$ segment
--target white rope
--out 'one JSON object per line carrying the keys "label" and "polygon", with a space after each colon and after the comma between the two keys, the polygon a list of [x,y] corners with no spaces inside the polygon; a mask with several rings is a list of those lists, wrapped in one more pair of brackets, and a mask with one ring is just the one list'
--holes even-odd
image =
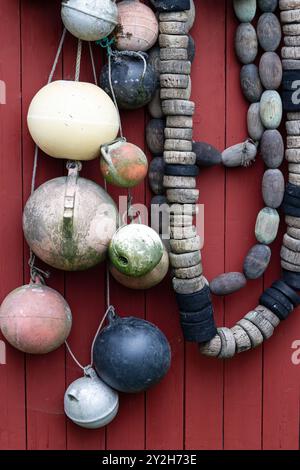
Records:
{"label": "white rope", "polygon": [[66,347],[70,355],[79,368],[85,371],[92,367],[93,365],[93,355],[95,343],[98,336],[101,330],[108,315],[111,311],[114,315],[114,307],[110,305],[109,305],[100,323],[95,335],[91,346],[90,357],[90,364],[86,366],[83,366],[78,360],[72,350],[68,342],[66,340],[65,343]]}
{"label": "white rope", "polygon": [[122,138],[124,137],[120,113],[116,98],[112,82],[111,65],[111,55],[109,52],[108,57],[108,66],[109,84],[110,88],[114,103],[117,110],[119,123],[120,135]]}
{"label": "white rope", "polygon": [[70,355],[74,361],[78,366],[80,368],[83,370],[86,369],[84,368],[86,367],[82,366],[73,353],[70,346],[69,345],[67,341],[65,341],[65,344]]}
{"label": "white rope", "polygon": [[79,81],[80,75],[81,62],[82,50],[82,43],[81,39],[78,39],[78,43],[76,60],[75,77],[75,81]]}
{"label": "white rope", "polygon": [[[111,306],[110,299],[110,274],[108,262],[106,262],[106,305],[109,310],[110,304]],[[105,191],[109,194],[108,192],[107,183],[105,179],[104,180],[104,185]]]}
{"label": "white rope", "polygon": [[64,28],[60,42],[58,48],[52,68],[48,78],[48,85],[52,81],[58,62],[59,58],[61,54],[64,42],[66,35],[67,30]]}
{"label": "white rope", "polygon": [[98,85],[97,73],[96,70],[94,58],[92,46],[91,42],[88,43],[89,47],[90,56],[91,60],[92,68],[94,79],[95,84]]}

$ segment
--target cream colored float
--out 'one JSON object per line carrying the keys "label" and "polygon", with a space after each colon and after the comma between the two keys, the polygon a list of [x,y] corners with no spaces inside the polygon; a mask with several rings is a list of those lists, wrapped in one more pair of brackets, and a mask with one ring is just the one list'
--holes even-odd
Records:
{"label": "cream colored float", "polygon": [[110,97],[99,87],[90,83],[60,80],[51,83],[42,88],[34,97],[29,107],[27,120],[30,133],[37,146],[47,154],[55,158],[78,160],[91,160],[100,156],[100,149],[101,145],[112,142],[117,136],[119,128],[118,113]]}

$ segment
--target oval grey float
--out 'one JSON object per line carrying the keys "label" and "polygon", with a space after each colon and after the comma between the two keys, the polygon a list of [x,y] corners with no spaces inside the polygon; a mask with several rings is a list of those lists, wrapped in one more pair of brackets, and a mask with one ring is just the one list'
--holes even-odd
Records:
{"label": "oval grey float", "polygon": [[270,207],[275,209],[279,207],[283,200],[285,188],[285,183],[284,178],[282,172],[278,169],[269,169],[264,172],[262,183],[262,193],[265,204]]}
{"label": "oval grey float", "polygon": [[256,32],[254,27],[249,23],[243,23],[238,26],[236,33],[235,40],[235,48],[237,56],[243,64],[248,64],[253,63],[257,55],[258,49],[258,42]]}
{"label": "oval grey float", "polygon": [[262,159],[263,157],[264,162],[268,168],[278,168],[281,164],[283,160],[284,156],[284,144],[283,139],[281,133],[277,130],[266,130],[263,134],[260,147],[261,151]]}
{"label": "oval grey float", "polygon": [[279,88],[281,84],[283,71],[282,70],[282,64],[280,58],[278,54],[274,52],[265,52],[261,57],[259,65],[259,73],[262,84],[266,89],[271,90],[275,90]]}
{"label": "oval grey float", "polygon": [[260,106],[260,114],[263,125],[268,129],[274,129],[278,128],[281,122],[282,118],[282,103],[281,98],[278,92],[274,90],[267,90],[261,95]]}
{"label": "oval grey float", "polygon": [[268,266],[270,261],[271,255],[271,251],[268,245],[261,244],[256,244],[250,249],[245,258],[243,267],[244,273],[247,279],[256,279],[260,277],[264,273]]}
{"label": "oval grey float", "polygon": [[274,13],[268,13],[263,13],[260,17],[258,21],[257,28],[257,34],[258,40],[261,46],[264,51],[268,52],[272,51],[273,52],[279,47],[281,40],[282,33],[281,30],[281,26],[279,21],[277,17]]}
{"label": "oval grey float", "polygon": [[252,103],[259,101],[261,96],[263,92],[263,88],[261,82],[257,66],[254,64],[248,64],[243,66],[241,70],[240,77],[241,87],[244,95],[247,100]]}

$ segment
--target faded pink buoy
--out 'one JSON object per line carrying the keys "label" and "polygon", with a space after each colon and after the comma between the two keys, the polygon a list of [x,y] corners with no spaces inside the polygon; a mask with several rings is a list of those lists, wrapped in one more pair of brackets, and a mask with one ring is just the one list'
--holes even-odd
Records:
{"label": "faded pink buoy", "polygon": [[143,4],[138,0],[123,0],[118,5],[118,24],[115,31],[116,42],[116,46],[119,50],[142,51],[146,51],[154,45],[158,37],[158,21],[153,11],[148,6]]}
{"label": "faded pink buoy", "polygon": [[42,284],[38,281],[23,286],[16,289],[7,295],[0,308],[0,328],[2,333],[8,342],[20,351],[31,354],[43,354],[48,353],[56,349],[63,344],[70,332],[72,324],[72,314],[69,306],[63,297],[55,290]]}

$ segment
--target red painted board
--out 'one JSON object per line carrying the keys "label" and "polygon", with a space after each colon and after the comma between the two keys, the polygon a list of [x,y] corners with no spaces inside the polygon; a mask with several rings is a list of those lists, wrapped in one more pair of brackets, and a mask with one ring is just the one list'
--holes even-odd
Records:
{"label": "red painted board", "polygon": [[[47,83],[48,78],[56,52],[62,31],[59,10],[59,1],[44,3],[25,0],[21,5],[22,72],[23,152],[23,192],[24,204],[29,196],[33,162],[34,144],[27,129],[26,118],[29,104],[36,92]],[[27,356],[25,373],[26,377],[27,419],[27,437],[28,449],[66,449],[65,420],[62,403],[65,385],[65,362],[64,347],[60,349],[46,356]],[[36,186],[47,180],[61,175],[62,165],[60,161],[41,154],[39,158]],[[63,293],[63,274],[50,268],[51,275],[49,285]],[[25,243],[24,266],[27,282],[28,280],[28,249]],[[61,76],[61,61],[58,66],[56,77]],[[43,266],[38,260],[37,265]]]}
{"label": "red painted board", "polygon": [[[198,2],[196,8],[196,22],[191,33],[196,42],[196,56],[192,68],[192,98],[196,103],[196,113],[194,117],[194,140],[199,141],[206,141],[222,151],[225,144],[225,58],[224,54],[225,32],[225,1],[216,1],[213,8],[210,2]],[[186,344],[185,371],[185,448],[190,449],[222,449],[223,402],[223,365],[216,360],[202,357],[196,345]],[[201,170],[198,179],[198,186],[200,190],[200,202],[204,207],[204,246],[202,253],[204,274],[209,280],[218,274],[224,271],[224,231],[225,225],[224,212],[225,196],[224,189],[224,169],[220,166]],[[218,324],[223,324],[223,299],[214,299],[215,316]]]}
{"label": "red painted board", "polygon": [[[242,354],[225,364],[224,399],[224,449],[261,449],[262,403],[262,347],[257,350]],[[258,157],[256,162],[249,168],[226,169],[226,209],[225,246],[225,271],[241,271],[243,266],[243,260],[250,247],[256,243],[254,232],[255,221],[258,211],[262,208],[261,183],[261,178],[263,170],[261,159]],[[234,14],[231,2],[228,2],[227,15],[227,37],[226,58],[227,62],[226,83],[226,147],[241,142],[247,138],[246,119],[248,104],[242,96],[239,77],[241,65],[235,56],[234,47],[234,37],[238,23]],[[246,287],[241,291],[225,299],[225,325],[231,327],[241,318],[258,304],[258,299],[263,288],[263,279],[255,281],[249,281]]]}
{"label": "red painted board", "polygon": [[[21,141],[21,98],[20,29],[20,17],[19,2],[6,2],[0,3],[0,13],[2,20],[0,32],[1,49],[0,60],[0,179],[0,216],[1,220],[0,239],[1,252],[0,257],[0,302],[10,291],[23,284],[23,243],[21,227],[22,205],[22,164]],[[1,351],[5,353],[5,357],[1,357],[0,364],[0,449],[24,449],[26,445],[24,355],[10,347],[0,334]],[[1,363],[6,360],[6,364]]]}

